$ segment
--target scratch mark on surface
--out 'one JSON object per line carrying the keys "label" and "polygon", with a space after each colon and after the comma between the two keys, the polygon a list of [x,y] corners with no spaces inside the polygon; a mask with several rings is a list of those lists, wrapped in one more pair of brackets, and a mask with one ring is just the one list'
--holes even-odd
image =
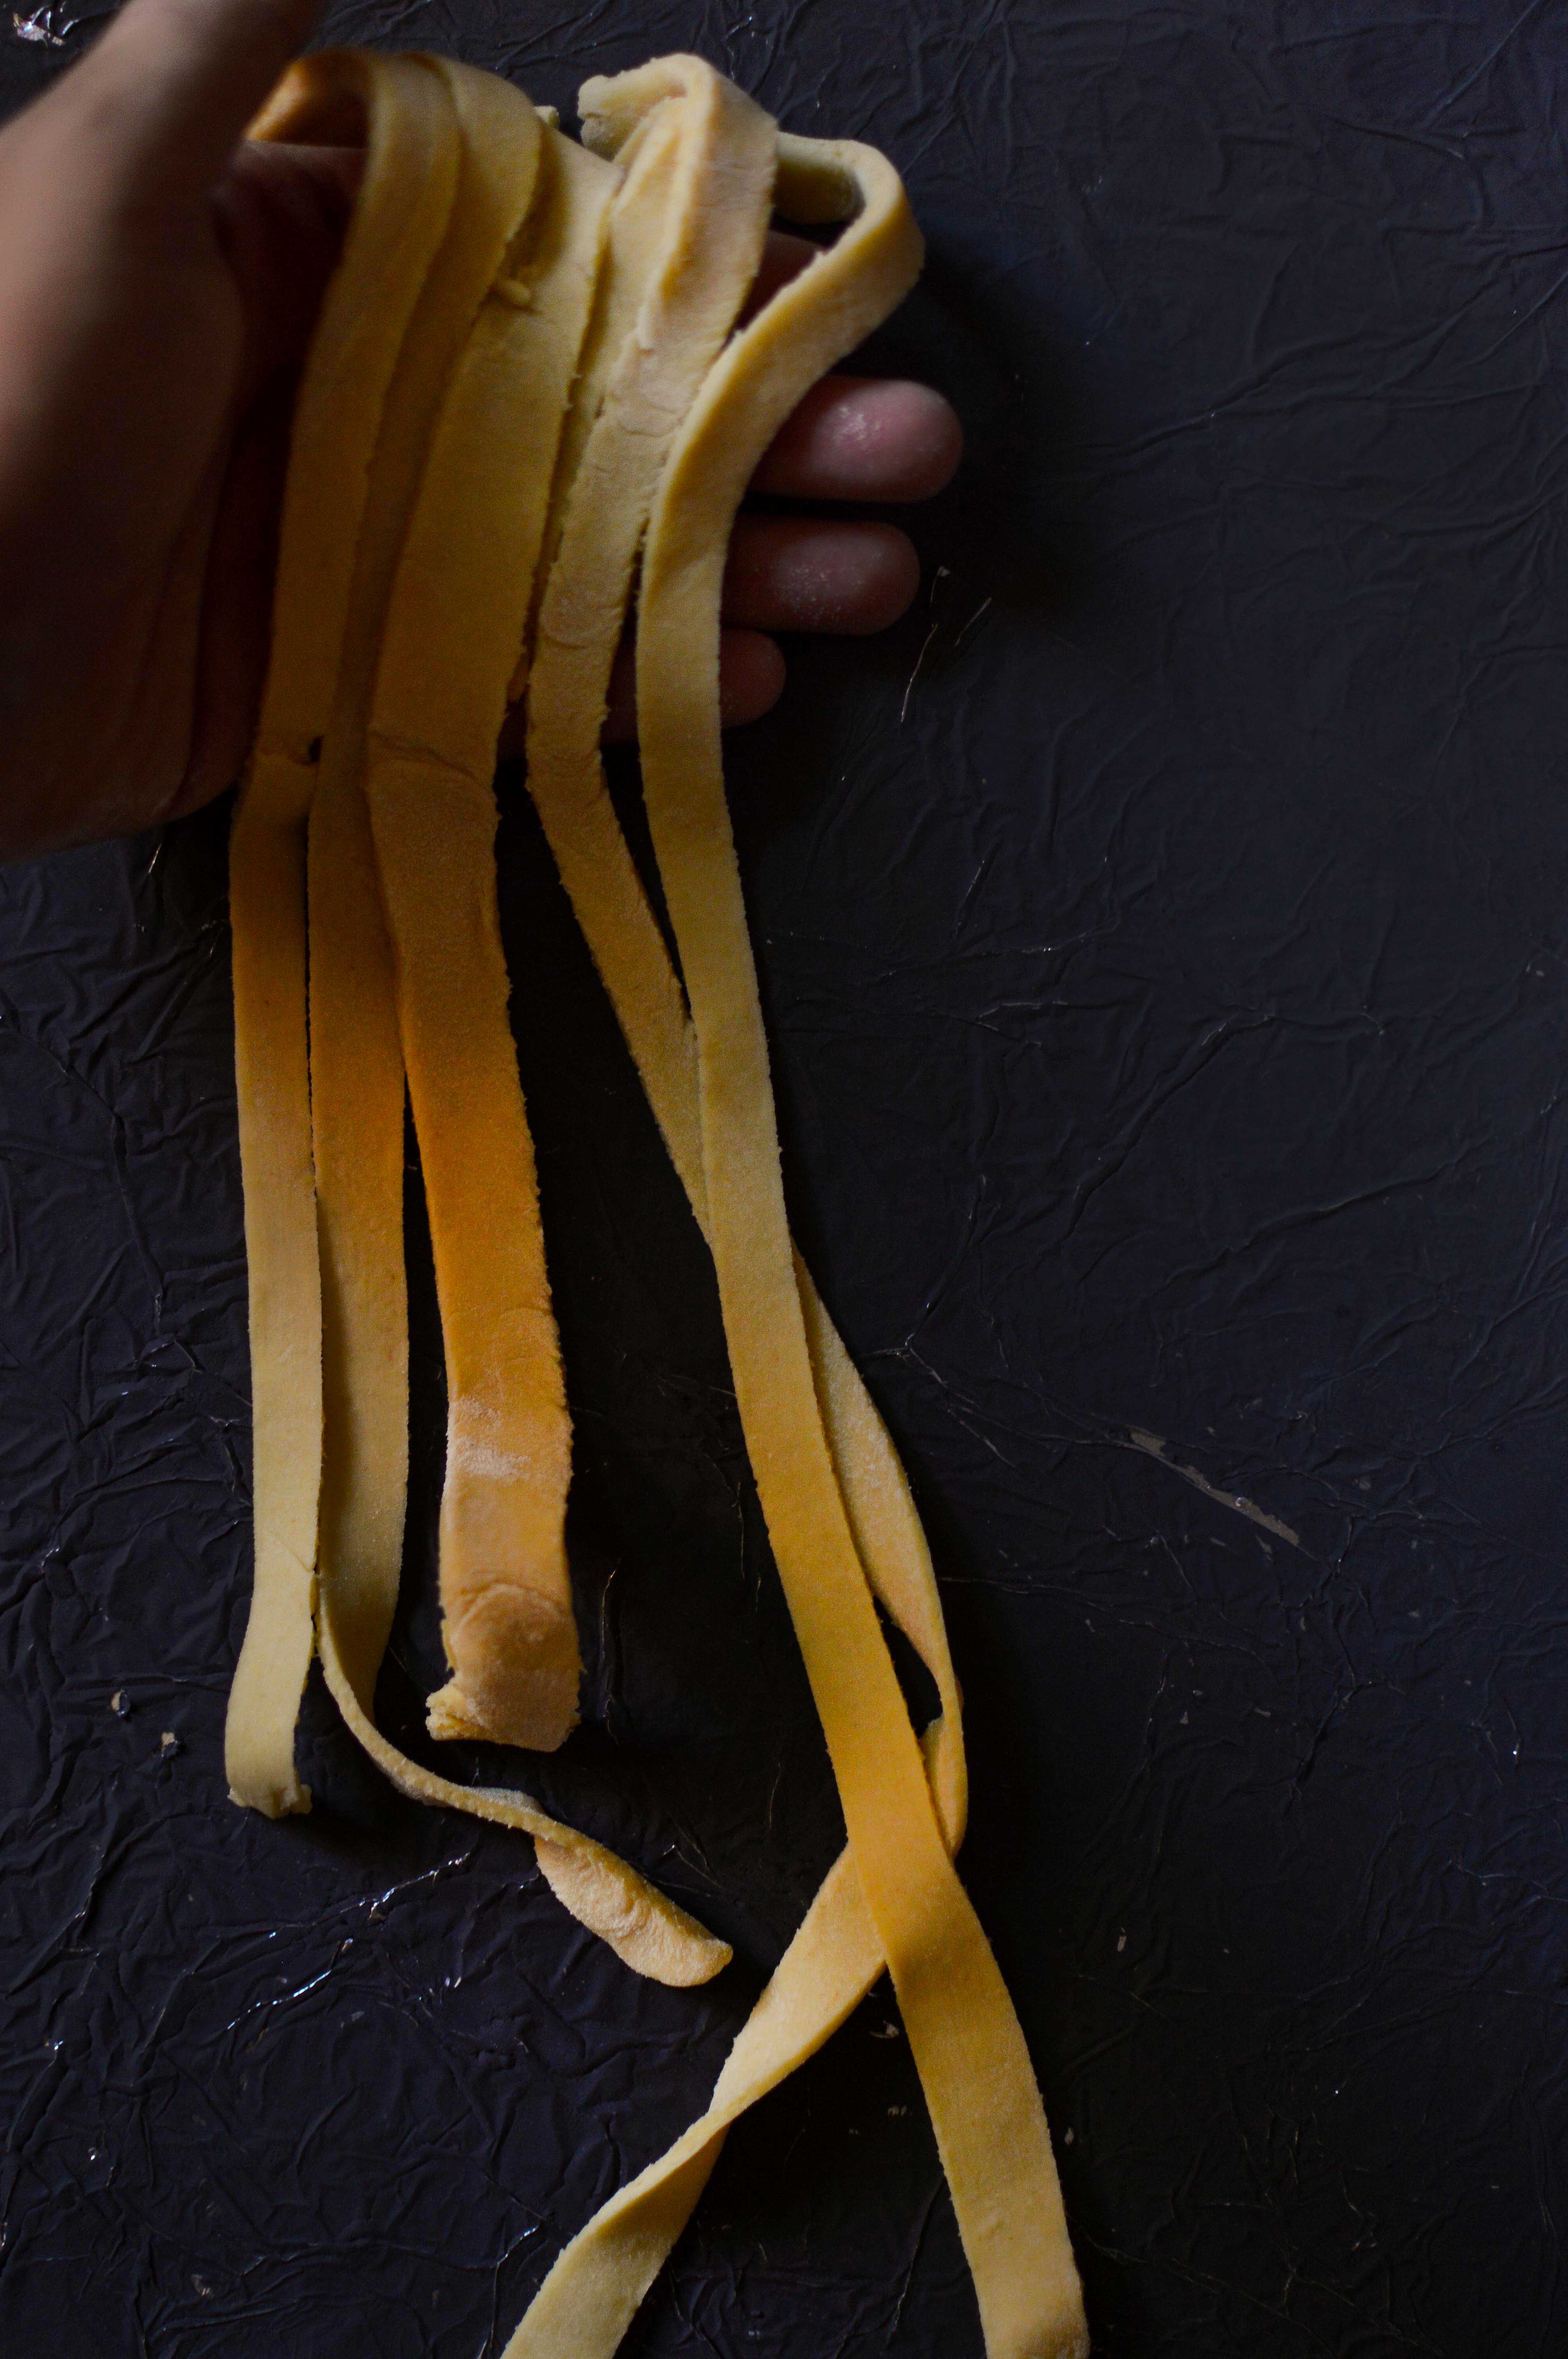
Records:
{"label": "scratch mark on surface", "polygon": [[1162,1437],[1139,1429],[1130,1429],[1126,1445],[1157,1460],[1211,1499],[1229,1508],[1299,1549],[1303,1546],[1297,1532],[1281,1519],[1271,1516],[1245,1496],[1217,1487],[1194,1467],[1177,1462],[1167,1456],[1167,1444]]}

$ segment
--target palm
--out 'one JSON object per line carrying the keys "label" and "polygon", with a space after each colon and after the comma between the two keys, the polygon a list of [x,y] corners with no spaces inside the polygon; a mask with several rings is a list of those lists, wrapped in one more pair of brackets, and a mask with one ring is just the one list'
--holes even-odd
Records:
{"label": "palm", "polygon": [[[142,828],[192,810],[232,785],[243,765],[265,670],[276,536],[292,388],[351,202],[359,159],[351,149],[236,142],[235,135],[307,26],[309,0],[134,0],[94,50],[0,138],[0,719],[7,739],[0,858]],[[751,719],[776,698],[784,671],[772,631],[877,629],[904,610],[918,578],[913,549],[891,526],[772,518],[743,519],[732,546],[725,650],[727,717]],[[957,423],[937,397],[918,386],[828,380],[782,435],[765,472],[768,490],[807,498],[917,498],[945,483],[957,459]],[[775,241],[763,276],[785,277],[806,250]],[[611,695],[611,733],[630,729],[625,690]]]}
{"label": "palm", "polygon": [[3,620],[9,647],[24,652],[25,690],[9,714],[9,832],[28,842],[69,841],[148,825],[193,807],[231,784],[242,762],[266,652],[271,544],[287,419],[287,367],[301,348],[335,249],[348,177],[340,151],[242,150],[211,200],[158,235],[103,238],[87,206],[42,201],[49,159],[29,152],[53,130],[39,109],[0,139],[0,214],[25,226],[0,274],[0,320],[38,308],[28,281],[72,289],[31,350],[12,344],[0,365],[0,412],[30,412],[30,430],[0,436],[0,575],[15,588]]}

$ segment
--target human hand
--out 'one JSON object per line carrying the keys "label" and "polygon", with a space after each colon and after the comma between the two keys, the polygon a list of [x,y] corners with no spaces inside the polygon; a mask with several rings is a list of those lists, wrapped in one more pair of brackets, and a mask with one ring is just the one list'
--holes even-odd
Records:
{"label": "human hand", "polygon": [[[245,142],[243,129],[312,26],[318,0],[132,0],[87,56],[0,135],[0,721],[7,753],[0,782],[0,859],[135,831],[195,810],[235,781],[253,733],[267,658],[272,580],[292,387],[351,212],[359,167],[355,150]],[[773,631],[874,632],[906,610],[918,579],[914,548],[892,526],[744,516],[735,530],[726,590],[722,699],[729,721],[754,719],[777,699],[784,670]],[[827,378],[786,425],[758,474],[758,488],[802,500],[914,499],[942,487],[958,460],[958,423],[940,396],[913,384]],[[806,257],[799,240],[772,240],[762,284],[777,283]],[[607,734],[632,734],[630,675],[618,669]]]}

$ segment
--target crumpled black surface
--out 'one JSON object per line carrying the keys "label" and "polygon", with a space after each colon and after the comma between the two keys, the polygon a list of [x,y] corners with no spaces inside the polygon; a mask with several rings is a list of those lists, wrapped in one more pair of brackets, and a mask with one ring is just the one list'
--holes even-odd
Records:
{"label": "crumpled black surface", "polygon": [[[696,47],[797,128],[873,137],[904,169],[932,243],[927,278],[877,353],[947,387],[970,435],[960,481],[914,525],[927,565],[920,611],[881,642],[796,648],[782,712],[731,743],[731,783],[762,962],[797,1230],[911,1466],[944,1578],[976,1769],[966,1872],[1021,2007],[1050,2110],[1098,2351],[1138,2359],[1538,2356],[1563,2342],[1568,1620],[1560,1508],[1568,1366],[1563,540],[1568,495],[1568,30],[1561,6],[1217,0],[533,7],[367,5],[338,11],[335,35],[453,49],[568,107],[582,74]],[[4,1835],[0,2343],[103,2359],[492,2359],[560,2241],[691,2115],[840,1833],[745,1470],[708,1270],[514,776],[504,777],[503,899],[580,1452],[574,1511],[593,1723],[534,1778],[735,1940],[742,1962],[698,1995],[641,1984],[560,1914],[519,1842],[395,1800],[309,1701],[310,1819],[270,1826],[224,1799],[220,1728],[248,1582],[248,1387],[223,875],[224,816],[0,875],[0,1829]],[[907,2050],[884,1994],[738,2134],[631,2347],[647,2354],[976,2354],[979,2332]],[[409,1562],[427,1576],[442,1429],[436,1335],[415,1193],[416,1445]],[[49,5],[9,16],[0,64],[13,103],[48,78],[92,21]],[[417,1580],[382,1690],[383,1722],[410,1740],[438,1642]]]}

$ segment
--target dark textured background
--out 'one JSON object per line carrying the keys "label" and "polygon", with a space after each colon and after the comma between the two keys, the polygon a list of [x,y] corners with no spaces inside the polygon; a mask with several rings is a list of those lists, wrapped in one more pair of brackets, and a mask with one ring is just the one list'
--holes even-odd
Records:
{"label": "dark textured background", "polygon": [[[1101,2354],[1531,2359],[1563,2343],[1568,1601],[1558,1515],[1568,1364],[1563,531],[1568,479],[1568,13],[1562,5],[1372,5],[1372,0],[959,0],[453,5],[344,7],[339,35],[451,49],[568,106],[580,75],[695,46],[795,126],[872,136],[904,169],[932,242],[928,276],[883,351],[950,390],[970,432],[963,476],[918,524],[928,575],[920,612],[876,646],[800,647],[783,711],[733,745],[732,788],[764,965],[795,1208],[827,1294],[908,1457],[944,1576],[977,1773],[967,1873],[1022,2008],[1045,2091]],[[3,1838],[0,2344],[103,2359],[492,2359],[560,2240],[690,2114],[837,1839],[829,1789],[743,1470],[708,1275],[512,778],[503,886],[581,1457],[574,1514],[597,1721],[539,1780],[734,1936],[745,1963],[698,1995],[639,1984],[560,1915],[515,1841],[397,1804],[311,1709],[313,1818],[273,1827],[223,1799],[221,1716],[246,1601],[248,1411],[221,812],[137,844],[0,875],[0,1829]],[[639,2354],[963,2359],[979,2330],[905,2048],[881,1997],[740,2133],[633,2341]],[[413,1562],[426,1568],[442,1429],[427,1277],[419,1288]],[[93,21],[49,5],[0,33],[5,95],[41,85]],[[413,1603],[382,1696],[399,1730],[437,1665],[429,1604]]]}

